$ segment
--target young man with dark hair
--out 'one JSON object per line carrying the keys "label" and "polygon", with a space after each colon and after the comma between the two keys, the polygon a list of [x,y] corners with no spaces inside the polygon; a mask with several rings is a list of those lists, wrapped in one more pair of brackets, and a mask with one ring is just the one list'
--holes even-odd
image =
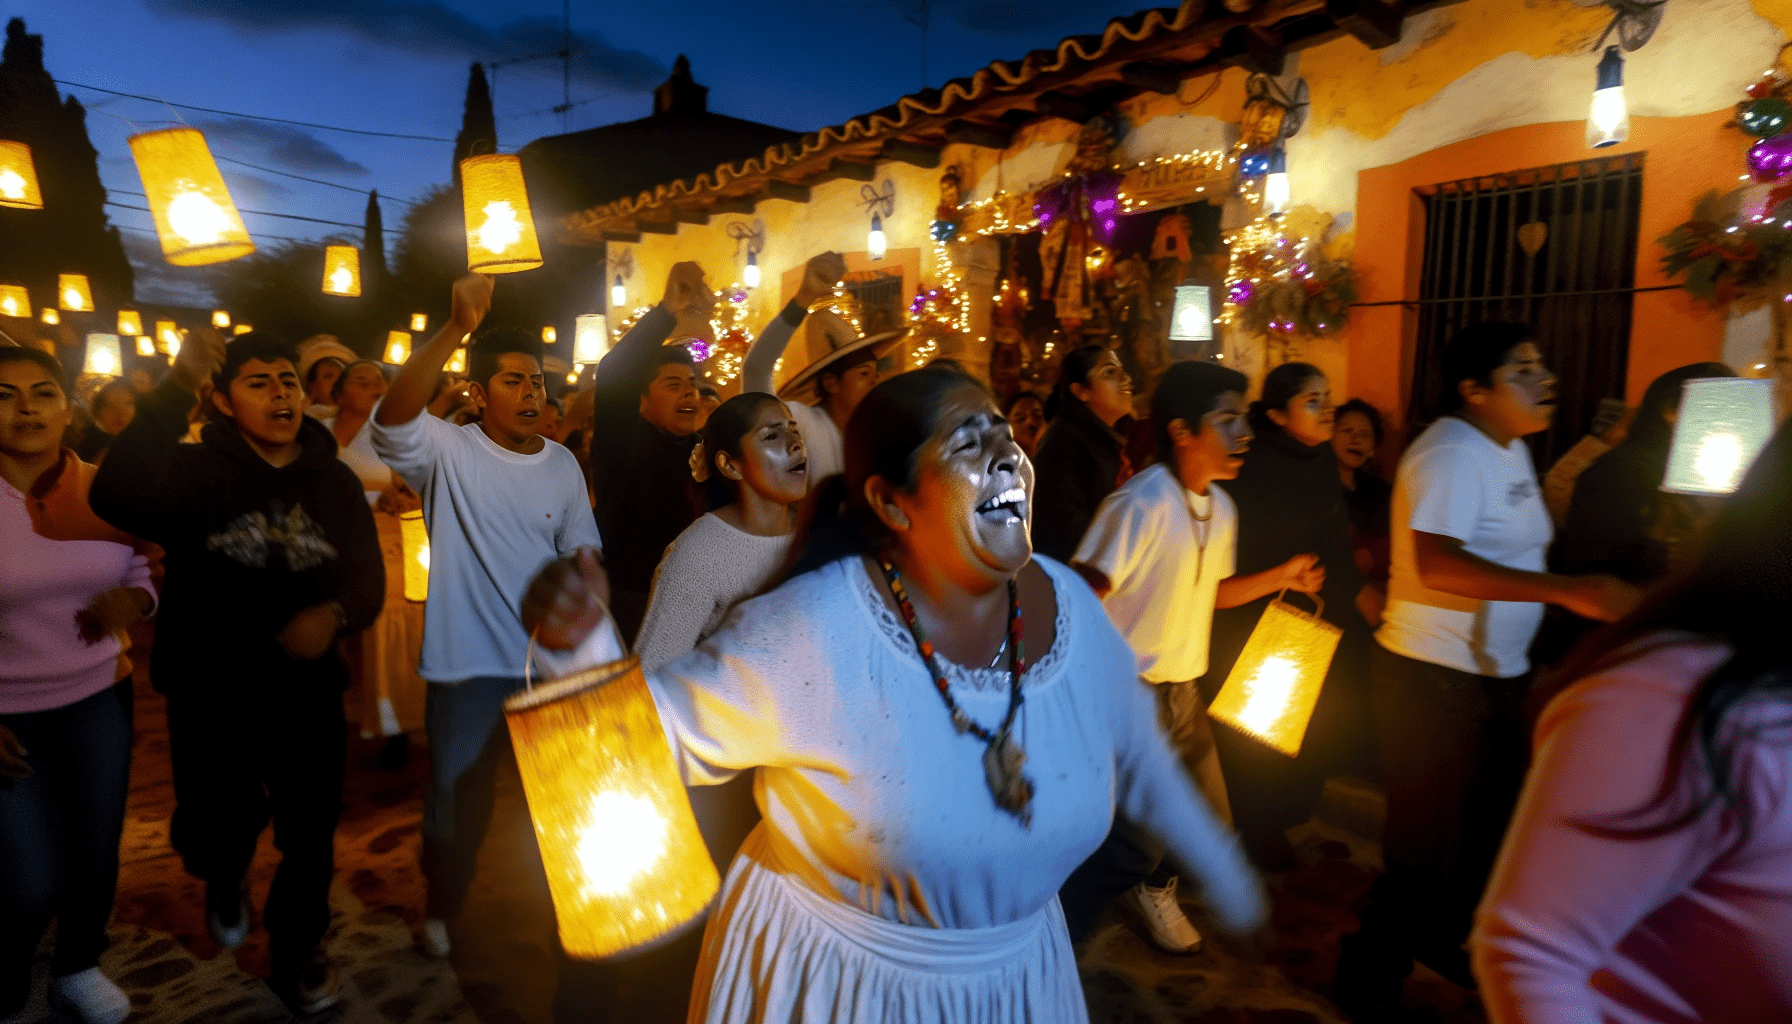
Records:
{"label": "young man with dark hair", "polygon": [[1387,803],[1384,874],[1376,880],[1360,931],[1343,941],[1335,998],[1357,1020],[1380,1020],[1395,1001],[1416,957],[1458,984],[1473,985],[1463,945],[1522,783],[1527,745],[1522,706],[1531,668],[1527,654],[1548,603],[1592,619],[1611,622],[1635,606],[1639,592],[1609,576],[1564,577],[1544,571],[1552,530],[1524,436],[1547,429],[1554,415],[1556,378],[1545,366],[1533,333],[1524,325],[1492,322],[1467,326],[1448,343],[1441,358],[1444,414],[1403,453],[1396,476],[1392,515],[1392,563],[1387,606],[1374,650],[1373,701]]}
{"label": "young man with dark hair", "polygon": [[520,330],[492,330],[470,347],[468,395],[481,414],[478,423],[458,427],[426,413],[444,364],[490,310],[492,278],[474,273],[454,283],[450,319],[402,367],[372,419],[374,450],[421,497],[432,546],[420,674],[428,684],[426,714],[431,778],[425,801],[423,861],[429,884],[423,946],[436,957],[450,952],[449,925],[459,914],[472,878],[493,805],[493,782],[500,759],[512,756],[502,710],[504,700],[523,686],[528,639],[518,611],[529,581],[543,565],[577,549],[601,545],[576,460],[568,450],[537,433],[545,394],[540,340]]}
{"label": "young man with dark hair", "polygon": [[[374,522],[354,473],[338,460],[330,431],[303,415],[304,396],[290,346],[253,331],[226,343],[214,329],[193,331],[167,379],[146,397],[95,476],[89,500],[102,519],[164,547],[166,572],[152,673],[166,697],[176,800],[170,839],[189,872],[206,881],[207,926],[220,946],[230,950],[243,943],[250,925],[245,881],[259,835],[271,818],[282,857],[266,905],[275,990],[300,1013],[316,1013],[339,999],[336,979],[321,945],[328,926],[334,831],[339,817],[345,766],[345,724],[342,695],[349,678],[335,641],[370,626],[384,602],[384,572]],[[213,386],[200,444],[182,444],[196,392],[208,376]]]}
{"label": "young man with dark hair", "polygon": [[[1221,818],[1230,821],[1230,810],[1205,707],[1195,681],[1206,674],[1214,607],[1236,607],[1285,588],[1316,591],[1324,579],[1311,556],[1300,556],[1262,573],[1234,577],[1238,512],[1230,497],[1213,483],[1235,477],[1252,437],[1245,415],[1248,380],[1236,370],[1205,362],[1178,362],[1165,372],[1152,397],[1151,421],[1157,437],[1157,462],[1105,497],[1072,559],[1072,567],[1090,583],[1137,657],[1139,676],[1156,691],[1161,721],[1190,774]],[[1154,943],[1167,952],[1187,954],[1199,949],[1201,937],[1179,906],[1176,874],[1163,864],[1163,845],[1125,821],[1117,821],[1106,843],[1066,882],[1062,897],[1073,940],[1080,939],[1109,901],[1122,894]]]}

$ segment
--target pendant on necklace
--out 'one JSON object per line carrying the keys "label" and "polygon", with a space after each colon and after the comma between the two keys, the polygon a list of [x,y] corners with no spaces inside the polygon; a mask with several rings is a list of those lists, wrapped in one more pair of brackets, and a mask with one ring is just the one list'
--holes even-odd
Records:
{"label": "pendant on necklace", "polygon": [[968,715],[955,706],[952,710],[951,719],[957,734],[962,735],[970,730],[972,723]]}
{"label": "pendant on necklace", "polygon": [[987,782],[998,806],[1019,818],[1023,827],[1030,828],[1031,813],[1030,804],[1034,791],[1034,784],[1022,771],[1027,758],[1025,752],[1005,729],[988,744],[983,759]]}

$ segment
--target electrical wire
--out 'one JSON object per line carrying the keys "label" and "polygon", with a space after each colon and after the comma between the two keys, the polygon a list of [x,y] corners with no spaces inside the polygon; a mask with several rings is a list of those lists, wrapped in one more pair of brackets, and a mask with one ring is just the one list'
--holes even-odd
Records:
{"label": "electrical wire", "polygon": [[[249,232],[251,238],[316,244],[318,240],[291,236],[270,235],[258,232]],[[143,228],[130,225],[116,223],[111,225],[119,230],[147,236],[159,239],[159,233],[152,229]],[[118,206],[125,209],[137,210],[141,208],[108,202],[108,205]]]}
{"label": "electrical wire", "polygon": [[[216,159],[264,172],[283,176],[365,195],[371,194],[375,190],[363,189],[275,169],[222,155],[214,154]],[[381,198],[415,206],[420,204],[410,200],[400,198],[396,196],[383,194]]]}
{"label": "electrical wire", "polygon": [[[299,215],[239,208],[240,213],[295,220],[362,230],[364,225],[322,219]],[[107,200],[108,205],[118,206],[122,208],[140,210],[144,212],[154,212],[145,207],[138,207],[117,203]],[[146,198],[143,193],[120,189],[110,189],[109,191]]]}

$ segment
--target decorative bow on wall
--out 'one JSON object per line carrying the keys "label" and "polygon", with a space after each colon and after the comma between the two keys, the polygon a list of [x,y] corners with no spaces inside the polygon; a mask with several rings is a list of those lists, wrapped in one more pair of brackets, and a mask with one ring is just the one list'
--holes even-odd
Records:
{"label": "decorative bow on wall", "polygon": [[1068,327],[1078,326],[1094,313],[1087,257],[1091,244],[1111,245],[1120,209],[1119,191],[1124,176],[1107,168],[1114,138],[1105,118],[1096,118],[1084,126],[1065,178],[1037,191],[1033,210],[1044,233],[1040,251],[1044,287],[1054,301],[1058,319]]}

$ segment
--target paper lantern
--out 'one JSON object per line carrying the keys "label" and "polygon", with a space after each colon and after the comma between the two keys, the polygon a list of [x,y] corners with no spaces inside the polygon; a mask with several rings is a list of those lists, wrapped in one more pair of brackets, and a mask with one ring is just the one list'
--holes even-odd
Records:
{"label": "paper lantern", "polygon": [[1629,125],[1627,107],[1622,84],[1623,61],[1618,46],[1607,46],[1596,70],[1596,89],[1593,93],[1585,135],[1588,148],[1604,148],[1627,141]]}
{"label": "paper lantern", "polygon": [[1773,432],[1773,380],[1750,378],[1702,378],[1685,381],[1662,491],[1680,494],[1713,495],[1732,493]]}
{"label": "paper lantern", "polygon": [[156,322],[156,330],[157,348],[164,353],[172,356],[178,353],[181,341],[179,330],[174,322],[164,320]]}
{"label": "paper lantern", "polygon": [[505,273],[531,270],[543,264],[525,186],[520,159],[515,155],[489,154],[465,158],[460,164],[469,270],[487,273]]}
{"label": "paper lantern", "polygon": [[543,326],[541,334],[543,343],[550,345],[556,343],[557,339],[557,330],[552,326]]}
{"label": "paper lantern", "polygon": [[153,339],[146,335],[139,334],[136,338],[136,352],[139,357],[153,357],[156,353],[156,347]]}
{"label": "paper lantern", "polygon": [[43,203],[30,149],[26,143],[0,140],[0,207],[27,209],[43,209]]}
{"label": "paper lantern", "polygon": [[0,285],[0,315],[12,317],[27,317],[31,308],[28,292],[24,286],[16,285]]}
{"label": "paper lantern", "polygon": [[578,364],[590,365],[599,362],[611,347],[606,315],[599,313],[580,314],[576,319],[573,361]]}
{"label": "paper lantern", "polygon": [[348,297],[361,295],[361,283],[359,253],[358,248],[348,245],[330,245],[326,247],[322,289],[325,294]]}
{"label": "paper lantern", "polygon": [[390,330],[388,334],[385,352],[385,362],[396,365],[401,365],[408,360],[411,351],[412,335],[405,331]]}
{"label": "paper lantern", "polygon": [[1213,322],[1211,296],[1211,288],[1201,285],[1183,284],[1177,286],[1171,321],[1169,341],[1213,341]]}
{"label": "paper lantern", "polygon": [[231,327],[231,318],[229,312],[222,310],[216,310],[212,312],[211,322],[213,327],[221,330]]}
{"label": "paper lantern", "polygon": [[122,362],[119,335],[104,333],[89,333],[87,337],[83,373],[106,376],[117,376],[121,372]]}
{"label": "paper lantern", "polygon": [[1343,631],[1319,617],[1324,609],[1309,616],[1278,598],[1268,604],[1209,712],[1210,716],[1290,757],[1298,756],[1303,738]]}
{"label": "paper lantern", "polygon": [[172,265],[192,266],[213,264],[237,259],[256,250],[200,130],[180,126],[132,136],[128,141],[139,172],[165,258]]}
{"label": "paper lantern", "polygon": [[64,310],[79,312],[91,312],[94,308],[89,281],[84,274],[60,274],[58,284],[59,307]]}
{"label": "paper lantern", "polygon": [[60,316],[58,311],[53,307],[46,307],[41,311],[40,318],[43,323],[47,325],[56,325],[60,324]]}
{"label": "paper lantern", "polygon": [[427,599],[430,561],[430,551],[427,527],[421,510],[406,511],[399,514],[404,567],[403,596],[407,601],[422,602]]}
{"label": "paper lantern", "polygon": [[248,324],[239,323],[232,328],[233,336],[238,336],[252,332],[254,328]]}
{"label": "paper lantern", "polygon": [[576,958],[597,960],[667,936],[705,910],[719,888],[719,877],[701,836],[637,658],[630,656],[518,694],[506,701],[505,714],[566,952]]}
{"label": "paper lantern", "polygon": [[448,372],[458,374],[465,374],[467,370],[467,360],[465,348],[457,348],[451,355],[445,367]]}
{"label": "paper lantern", "polygon": [[141,315],[138,311],[122,310],[117,313],[117,332],[122,336],[139,336],[143,335]]}
{"label": "paper lantern", "polygon": [[412,332],[421,332],[427,329],[428,318],[426,313],[413,313],[410,319],[410,328]]}

